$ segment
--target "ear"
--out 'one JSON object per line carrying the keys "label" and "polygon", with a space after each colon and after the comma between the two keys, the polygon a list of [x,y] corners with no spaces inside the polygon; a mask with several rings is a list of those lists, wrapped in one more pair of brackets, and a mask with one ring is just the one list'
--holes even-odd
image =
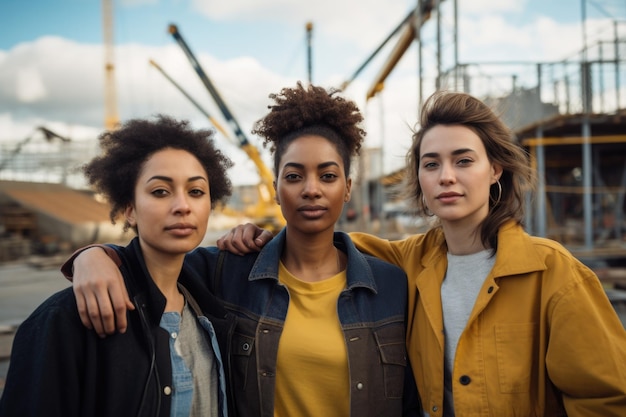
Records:
{"label": "ear", "polygon": [[347,177],[346,186],[344,198],[344,202],[346,203],[350,201],[351,197],[351,193],[352,179]]}
{"label": "ear", "polygon": [[274,198],[277,204],[280,205],[280,203],[277,190],[277,184],[275,180],[272,183],[275,192],[275,196]]}
{"label": "ear", "polygon": [[500,178],[502,176],[503,170],[502,166],[500,164],[496,163],[492,163],[492,184],[496,183]]}
{"label": "ear", "polygon": [[133,205],[129,205],[125,208],[124,213],[124,215],[127,223],[132,227],[136,227],[137,224],[136,219],[136,215],[135,210]]}

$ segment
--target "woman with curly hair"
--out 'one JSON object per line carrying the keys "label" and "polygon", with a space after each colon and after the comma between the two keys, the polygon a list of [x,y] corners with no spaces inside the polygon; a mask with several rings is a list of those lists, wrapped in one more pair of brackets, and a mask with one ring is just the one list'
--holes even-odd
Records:
{"label": "woman with curly hair", "polygon": [[[199,248],[186,257],[186,265],[208,278],[210,288],[224,301],[226,308],[238,318],[228,354],[227,374],[230,381],[232,411],[238,416],[304,416],[353,417],[417,415],[419,408],[414,382],[407,360],[405,344],[405,316],[407,309],[407,282],[405,273],[397,267],[357,251],[348,235],[334,230],[345,203],[350,200],[352,182],[350,176],[351,159],[358,153],[365,134],[360,125],[363,117],[355,104],[332,91],[316,86],[303,87],[299,82],[295,88],[286,88],[270,97],[274,102],[267,115],[256,123],[253,133],[259,134],[270,147],[274,158],[276,199],[286,220],[286,227],[260,252],[242,257],[213,248]],[[90,307],[91,316],[111,317],[111,298],[119,321],[123,300],[108,296],[117,289],[94,294],[88,287],[95,281],[101,287],[117,286],[111,261],[100,251],[88,251],[77,259],[74,277],[76,291],[88,298],[104,300],[103,305]],[[116,324],[112,319],[100,324],[102,333],[114,331]]]}
{"label": "woman with curly hair", "polygon": [[121,214],[124,218],[124,229],[132,228],[137,236],[125,247],[118,248],[124,285],[133,301],[126,332],[104,339],[84,327],[80,316],[89,300],[66,289],[52,296],[37,308],[20,326],[15,336],[6,383],[0,405],[0,416],[116,416],[227,416],[225,374],[220,352],[226,351],[224,341],[234,325],[234,317],[225,310],[221,302],[208,292],[201,277],[183,264],[185,254],[198,246],[204,237],[212,205],[230,195],[231,185],[226,172],[232,162],[214,146],[213,132],[206,130],[193,131],[187,122],[160,115],[156,120],[133,119],[122,125],[120,129],[104,133],[99,137],[102,153],[84,166],[83,170],[89,183],[110,202],[112,222]]}

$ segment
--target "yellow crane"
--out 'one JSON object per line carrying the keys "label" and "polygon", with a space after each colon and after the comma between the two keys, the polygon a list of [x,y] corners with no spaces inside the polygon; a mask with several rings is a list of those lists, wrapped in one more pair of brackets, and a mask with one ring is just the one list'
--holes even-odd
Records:
{"label": "yellow crane", "polygon": [[119,122],[119,117],[117,107],[117,96],[115,82],[114,49],[113,16],[113,0],[102,0],[103,30],[104,55],[105,67],[104,97],[105,99],[105,114],[104,121],[105,129],[112,130],[118,126]]}
{"label": "yellow crane", "polygon": [[[243,150],[256,166],[260,178],[260,182],[257,187],[259,200],[255,204],[248,206],[243,212],[261,227],[278,232],[286,223],[279,206],[276,202],[273,184],[274,177],[272,172],[263,161],[258,149],[250,142],[211,80],[205,72],[175,25],[171,24],[169,28],[169,32],[179,45],[187,57],[197,74],[217,105],[236,137],[239,147]],[[223,132],[219,124],[215,126]]]}
{"label": "yellow crane", "polygon": [[366,100],[369,100],[384,89],[384,82],[414,40],[421,37],[419,30],[430,18],[432,13],[439,5],[443,0],[419,0],[418,5],[415,9],[411,11],[382,43],[366,60],[354,73],[351,77],[342,83],[341,88],[344,91],[350,84],[374,58],[393,37],[399,33],[399,38],[390,55],[383,65],[383,67],[376,76],[374,81],[368,90],[366,96]]}

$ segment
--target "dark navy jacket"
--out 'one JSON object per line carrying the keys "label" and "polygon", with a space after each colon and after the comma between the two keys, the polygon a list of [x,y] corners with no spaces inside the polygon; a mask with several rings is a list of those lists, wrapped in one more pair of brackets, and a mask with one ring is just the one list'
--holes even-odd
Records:
{"label": "dark navy jacket", "polygon": [[[125,260],[121,269],[136,310],[128,312],[128,328],[126,333],[112,335],[101,340],[93,330],[86,329],[80,321],[72,288],[65,289],[48,298],[19,327],[15,337],[6,383],[0,405],[0,417],[37,417],[41,416],[62,417],[104,417],[137,416],[169,417],[171,398],[166,387],[171,387],[172,381],[168,333],[158,325],[167,301],[147,273],[136,237],[127,247],[115,247]],[[206,288],[206,281],[185,265],[178,281],[194,296],[205,317],[209,318],[219,341],[228,341],[233,331],[235,317],[224,309],[221,304]],[[223,412],[226,407],[226,399],[220,395],[220,407]],[[228,351],[228,347],[220,342],[220,350]]]}

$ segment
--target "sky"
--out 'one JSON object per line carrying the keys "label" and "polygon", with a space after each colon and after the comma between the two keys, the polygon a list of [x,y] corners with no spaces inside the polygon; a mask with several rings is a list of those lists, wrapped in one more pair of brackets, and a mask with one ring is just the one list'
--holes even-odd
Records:
{"label": "sky", "polygon": [[[312,83],[334,89],[350,78],[415,7],[417,0],[112,0],[113,10],[114,58],[118,113],[121,120],[163,113],[190,120],[195,128],[211,127],[210,121],[148,61],[153,60],[212,116],[224,123],[220,112],[184,54],[167,29],[170,24],[175,24],[252,143],[258,145],[269,165],[269,154],[250,133],[254,122],[266,114],[270,94],[308,80],[310,64]],[[17,142],[29,136],[37,126],[44,126],[74,141],[94,141],[104,128],[104,61],[102,1],[94,0],[0,0],[0,144]],[[612,36],[613,21],[626,21],[626,1],[620,0],[458,0],[458,61],[462,63],[519,61],[552,62],[575,55],[583,45],[582,16],[585,12],[587,40]],[[388,173],[403,165],[418,107],[417,47],[411,46],[388,78],[382,93],[370,100],[365,100],[366,92],[397,41],[394,37],[348,86],[342,94],[356,102],[365,116],[366,148],[379,148],[384,156],[381,169]],[[422,28],[425,97],[433,91],[436,50],[436,19],[434,15]],[[231,176],[235,184],[256,183],[255,167],[237,146],[218,134],[218,142],[236,163]],[[453,65],[453,0],[441,0],[442,68]],[[312,22],[311,43],[307,43],[306,22]]]}

